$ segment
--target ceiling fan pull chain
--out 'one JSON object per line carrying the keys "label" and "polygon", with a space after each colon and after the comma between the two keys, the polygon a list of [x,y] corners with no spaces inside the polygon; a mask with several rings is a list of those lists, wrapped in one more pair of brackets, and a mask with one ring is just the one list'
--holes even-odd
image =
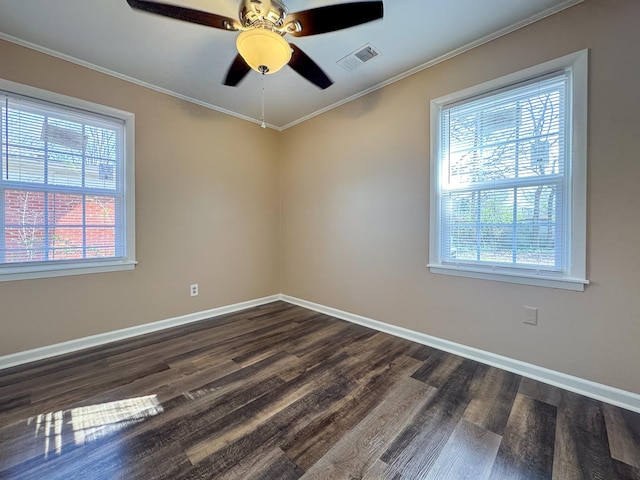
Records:
{"label": "ceiling fan pull chain", "polygon": [[261,109],[262,107],[261,116],[261,126],[262,128],[266,128],[265,117],[265,72],[263,72],[261,76],[262,87],[261,98]]}

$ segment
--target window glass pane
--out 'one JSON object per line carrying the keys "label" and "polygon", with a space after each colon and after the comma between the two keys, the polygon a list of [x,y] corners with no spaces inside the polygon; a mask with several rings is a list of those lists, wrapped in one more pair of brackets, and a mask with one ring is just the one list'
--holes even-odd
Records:
{"label": "window glass pane", "polygon": [[112,129],[93,126],[87,126],[86,130],[88,139],[87,148],[86,175],[86,187],[92,187],[113,190],[117,189],[117,184],[118,166],[116,161],[118,149],[121,142],[117,131]]}
{"label": "window glass pane", "polygon": [[83,170],[82,165],[83,161],[82,156],[54,151],[48,151],[48,157],[47,166],[48,174],[47,183],[53,185],[82,187],[82,182]]}
{"label": "window glass pane", "polygon": [[[543,225],[538,227],[530,226],[523,226],[518,229],[517,246],[517,262],[524,265],[542,265],[552,267],[556,265],[556,258],[554,244],[556,233],[556,228],[552,225]],[[531,230],[538,228],[538,233],[532,234]]]}
{"label": "window glass pane", "polygon": [[87,125],[85,129],[86,139],[86,152],[89,157],[106,161],[115,162],[117,158],[119,139],[118,131],[111,128],[107,128],[95,126]]}
{"label": "window glass pane", "polygon": [[518,176],[520,177],[549,175],[554,174],[563,174],[562,155],[564,148],[559,134],[544,136],[532,140],[521,142],[519,148]]}
{"label": "window glass pane", "polygon": [[16,146],[24,146],[42,149],[45,146],[42,138],[42,130],[45,117],[41,114],[31,109],[25,108],[12,108],[5,105],[2,111],[6,134],[6,141],[9,145]]}
{"label": "window glass pane", "polygon": [[478,207],[479,194],[476,192],[454,192],[444,196],[444,218],[445,228],[443,228],[443,245],[448,245],[443,253],[446,258],[454,260],[477,260],[478,252],[478,246],[477,225],[479,212]]}
{"label": "window glass pane", "polygon": [[86,232],[87,257],[106,257],[115,255],[115,228],[98,228],[88,227]]}
{"label": "window glass pane", "polygon": [[478,256],[478,230],[476,226],[462,225],[455,225],[450,228],[450,244],[448,252],[445,255],[448,260],[468,261],[476,261]]}
{"label": "window glass pane", "polygon": [[479,260],[483,262],[500,263],[512,263],[513,259],[513,226],[499,225],[484,225],[480,227],[480,234],[481,240],[480,245]]}
{"label": "window glass pane", "polygon": [[533,138],[558,132],[561,127],[560,119],[563,112],[563,107],[564,83],[559,85],[532,91],[531,93],[524,95],[517,100],[517,105],[520,111],[519,128],[519,137],[529,138]]}
{"label": "window glass pane", "polygon": [[126,255],[125,234],[123,122],[116,119],[0,92],[1,109],[0,128],[0,141],[2,156],[0,183],[0,198],[4,200],[0,228],[0,263],[63,261],[100,258],[120,258]]}
{"label": "window glass pane", "polygon": [[55,193],[51,193],[47,195],[48,207],[48,224],[54,226],[82,226],[83,222],[83,210],[82,195]]}
{"label": "window glass pane", "polygon": [[53,226],[49,228],[49,260],[62,260],[83,259],[83,227],[68,227],[70,226],[59,227]]}
{"label": "window glass pane", "polygon": [[511,263],[513,259],[514,188],[505,190],[492,190],[480,192],[480,217],[479,221],[480,235],[480,244],[479,261],[488,262]]}
{"label": "window glass pane", "polygon": [[104,196],[98,196],[88,195],[85,200],[86,218],[86,224],[89,226],[113,226],[115,223],[116,197]]}
{"label": "window glass pane", "polygon": [[37,183],[44,183],[44,155],[43,151],[14,145],[8,145],[6,149],[6,159],[3,166],[3,173],[4,179],[18,182]]}
{"label": "window glass pane", "polygon": [[88,157],[85,162],[85,181],[86,187],[104,189],[114,191],[117,189],[117,182],[116,178],[117,168],[117,164],[114,162],[93,157]]}
{"label": "window glass pane", "polygon": [[45,194],[41,192],[36,192],[12,190],[5,190],[4,194],[5,220],[6,227],[21,227],[44,226],[45,222]]}
{"label": "window glass pane", "polygon": [[475,224],[478,220],[478,204],[479,196],[478,192],[453,192],[446,195],[445,210],[445,214],[449,223],[452,225],[458,224],[459,225]]}
{"label": "window glass pane", "polygon": [[26,182],[40,183],[44,182],[44,143],[41,137],[42,127],[44,120],[43,115],[27,110],[8,108],[6,104],[2,107],[2,122],[3,130],[2,134],[4,163],[3,168],[3,179]]}
{"label": "window glass pane", "polygon": [[25,225],[21,227],[9,227],[5,228],[4,237],[6,251],[5,262],[24,262],[41,261],[46,259],[44,250],[45,242],[45,228],[29,225]]}
{"label": "window glass pane", "polygon": [[539,85],[532,85],[451,107],[443,117],[445,137],[443,145],[447,150],[442,156],[449,159],[447,180],[453,185],[477,183],[501,179],[513,179],[522,176],[540,176],[563,173],[563,146],[561,142],[563,131],[564,113],[565,77],[544,81]]}
{"label": "window glass pane", "polygon": [[561,187],[555,184],[505,189],[468,192],[452,192],[444,196],[443,215],[443,258],[452,261],[466,261],[515,264],[524,266],[539,265],[551,267],[561,266],[561,258],[558,245],[561,240],[558,236],[556,199]]}
{"label": "window glass pane", "polygon": [[52,260],[64,260],[115,256],[118,239],[115,220],[118,200],[112,196],[86,196],[75,194],[6,190],[4,195],[5,207],[5,248],[8,261],[18,261],[22,262]]}
{"label": "window glass pane", "polygon": [[517,214],[518,218],[517,237],[517,262],[528,265],[559,266],[562,260],[558,258],[557,245],[560,239],[556,236],[560,233],[556,228],[557,205],[556,204],[557,192],[561,190],[559,186],[553,185],[538,186],[518,189],[518,205]]}

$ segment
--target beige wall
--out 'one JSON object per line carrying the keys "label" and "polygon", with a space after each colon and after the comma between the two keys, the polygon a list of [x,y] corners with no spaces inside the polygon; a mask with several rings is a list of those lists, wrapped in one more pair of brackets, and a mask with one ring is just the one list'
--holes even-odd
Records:
{"label": "beige wall", "polygon": [[[135,271],[0,283],[0,355],[155,321],[279,293],[277,260],[279,203],[276,145],[279,134],[249,123],[0,40],[0,78],[22,83],[132,112],[136,115],[136,240],[138,265]],[[199,283],[200,295],[191,299],[188,290],[191,283]]]}
{"label": "beige wall", "polygon": [[[636,0],[589,0],[579,5],[408,78],[286,131],[282,176],[282,289],[283,293],[617,387],[640,393],[640,187],[640,159],[637,146],[640,133],[640,28],[640,3]],[[425,266],[428,260],[429,214],[429,103],[431,99],[585,48],[590,48],[590,71],[588,163],[588,276],[593,283],[582,293],[431,274]],[[539,326],[522,325],[523,305],[539,307]]]}

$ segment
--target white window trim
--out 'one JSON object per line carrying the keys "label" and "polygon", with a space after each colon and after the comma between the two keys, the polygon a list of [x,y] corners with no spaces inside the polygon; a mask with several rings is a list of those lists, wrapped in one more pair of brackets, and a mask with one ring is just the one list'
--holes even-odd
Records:
{"label": "white window trim", "polygon": [[[502,77],[432,100],[430,104],[431,124],[430,207],[430,227],[429,260],[428,267],[432,273],[484,279],[505,282],[582,291],[589,282],[586,278],[586,214],[587,192],[587,111],[588,89],[588,50],[586,49]],[[567,218],[570,224],[571,241],[568,276],[555,276],[545,272],[516,270],[505,271],[498,268],[443,264],[440,258],[439,214],[440,210],[440,171],[438,147],[440,124],[440,112],[443,105],[493,91],[564,69],[571,69],[571,83],[569,89],[572,99],[572,108],[570,121],[571,157],[570,185],[572,204],[572,209]]]}
{"label": "white window trim", "polygon": [[124,149],[125,159],[124,186],[126,223],[125,227],[126,257],[113,260],[97,260],[79,261],[15,266],[3,266],[0,270],[0,282],[65,276],[131,270],[136,266],[135,239],[135,115],[129,112],[37,88],[2,79],[0,79],[0,89],[17,94],[60,105],[79,109],[94,113],[118,118],[124,121]]}

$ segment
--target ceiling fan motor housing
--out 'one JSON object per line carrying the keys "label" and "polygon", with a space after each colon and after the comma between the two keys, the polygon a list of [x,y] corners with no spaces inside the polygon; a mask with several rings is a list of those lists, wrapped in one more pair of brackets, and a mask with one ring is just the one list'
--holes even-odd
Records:
{"label": "ceiling fan motor housing", "polygon": [[280,29],[283,25],[285,18],[289,13],[284,3],[280,0],[242,0],[239,9],[239,18],[243,27],[248,28],[252,27],[259,28]]}

